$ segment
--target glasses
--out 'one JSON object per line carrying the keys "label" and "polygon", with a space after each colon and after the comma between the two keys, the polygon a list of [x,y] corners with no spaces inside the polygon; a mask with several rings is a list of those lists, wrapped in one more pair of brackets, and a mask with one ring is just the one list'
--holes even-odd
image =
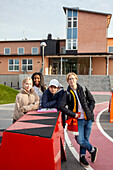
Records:
{"label": "glasses", "polygon": [[69,78],[68,80],[70,81],[75,79],[77,78]]}

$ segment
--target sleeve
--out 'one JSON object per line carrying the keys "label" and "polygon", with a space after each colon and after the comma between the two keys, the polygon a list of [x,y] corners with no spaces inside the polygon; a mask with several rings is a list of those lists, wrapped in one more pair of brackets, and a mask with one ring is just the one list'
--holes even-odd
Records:
{"label": "sleeve", "polygon": [[35,98],[35,102],[26,106],[22,106],[22,108],[21,108],[23,112],[27,112],[33,110],[37,110],[39,107],[39,97],[37,93],[35,92],[34,94]]}
{"label": "sleeve", "polygon": [[58,110],[62,111],[62,113],[72,117],[75,117],[76,113],[75,113],[66,107],[67,104],[68,106],[69,102],[70,102],[72,101],[68,101],[68,95],[66,91],[65,91],[61,98],[59,103],[58,106]]}
{"label": "sleeve", "polygon": [[16,97],[15,103],[15,107],[18,111],[23,112],[24,112],[21,105],[19,98],[20,99],[19,95],[20,97],[20,92]]}
{"label": "sleeve", "polygon": [[91,111],[92,113],[95,107],[95,101],[93,96],[87,88],[86,89],[86,98],[88,105],[88,106]]}
{"label": "sleeve", "polygon": [[54,100],[49,101],[47,90],[45,90],[42,97],[42,108],[56,108],[57,100],[54,99]]}

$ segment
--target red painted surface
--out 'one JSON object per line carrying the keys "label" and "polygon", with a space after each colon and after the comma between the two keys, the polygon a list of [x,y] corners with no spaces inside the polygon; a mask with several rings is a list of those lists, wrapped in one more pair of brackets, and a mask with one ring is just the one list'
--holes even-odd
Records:
{"label": "red painted surface", "polygon": [[[88,161],[91,167],[96,170],[112,170],[113,168],[113,163],[112,159],[113,151],[113,143],[108,139],[104,136],[98,128],[96,122],[94,122],[93,125],[90,139],[90,143],[94,146],[96,146],[98,149],[98,154],[97,159],[95,163],[92,163],[89,157],[90,155],[87,151],[86,158]],[[104,109],[108,107],[108,102],[107,102],[103,104],[100,104],[96,105],[94,112],[95,116],[95,121],[97,116],[103,109]],[[79,154],[79,146],[76,142],[73,136],[74,135],[68,134],[71,141],[74,147]]]}
{"label": "red painted surface", "polygon": [[[63,128],[62,123],[61,113],[59,113],[55,127],[51,138],[46,138],[37,136],[33,136],[29,135],[5,131],[3,134],[3,136],[0,151],[0,170],[22,170],[20,169],[29,170],[61,170],[61,156],[62,154],[62,159],[66,160],[66,155],[64,147],[64,132]],[[17,127],[20,129],[24,128],[23,124],[28,124],[26,123],[20,122],[21,120],[20,118],[19,121],[16,122],[11,126],[7,129],[10,130],[17,129]],[[32,123],[29,124],[29,128],[34,128],[35,126],[37,127],[35,123],[34,127]],[[25,114],[25,121],[27,119]],[[33,119],[31,116],[28,118]],[[49,127],[49,124],[45,126]],[[23,115],[22,120],[24,119]]]}
{"label": "red painted surface", "polygon": [[112,94],[110,107],[110,123],[113,123],[113,92]]}

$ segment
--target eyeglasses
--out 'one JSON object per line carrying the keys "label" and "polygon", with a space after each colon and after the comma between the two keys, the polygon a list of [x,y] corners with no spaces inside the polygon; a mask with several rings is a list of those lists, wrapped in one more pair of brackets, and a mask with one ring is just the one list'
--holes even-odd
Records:
{"label": "eyeglasses", "polygon": [[67,79],[70,81],[75,79],[77,78],[69,78],[71,79]]}

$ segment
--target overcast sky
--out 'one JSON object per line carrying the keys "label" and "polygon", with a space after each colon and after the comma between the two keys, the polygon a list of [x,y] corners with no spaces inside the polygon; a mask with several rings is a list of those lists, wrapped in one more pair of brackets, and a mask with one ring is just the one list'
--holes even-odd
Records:
{"label": "overcast sky", "polygon": [[[49,32],[50,33],[51,33],[53,38],[57,39],[58,38],[62,39],[67,37],[66,36],[66,18],[65,14],[63,10],[63,7],[78,7],[81,9],[106,13],[109,13],[113,15],[113,0],[61,0],[0,0],[0,40],[20,40],[26,37],[28,39],[46,39]],[[111,18],[111,20],[108,31],[108,37],[113,37],[113,18]]]}

